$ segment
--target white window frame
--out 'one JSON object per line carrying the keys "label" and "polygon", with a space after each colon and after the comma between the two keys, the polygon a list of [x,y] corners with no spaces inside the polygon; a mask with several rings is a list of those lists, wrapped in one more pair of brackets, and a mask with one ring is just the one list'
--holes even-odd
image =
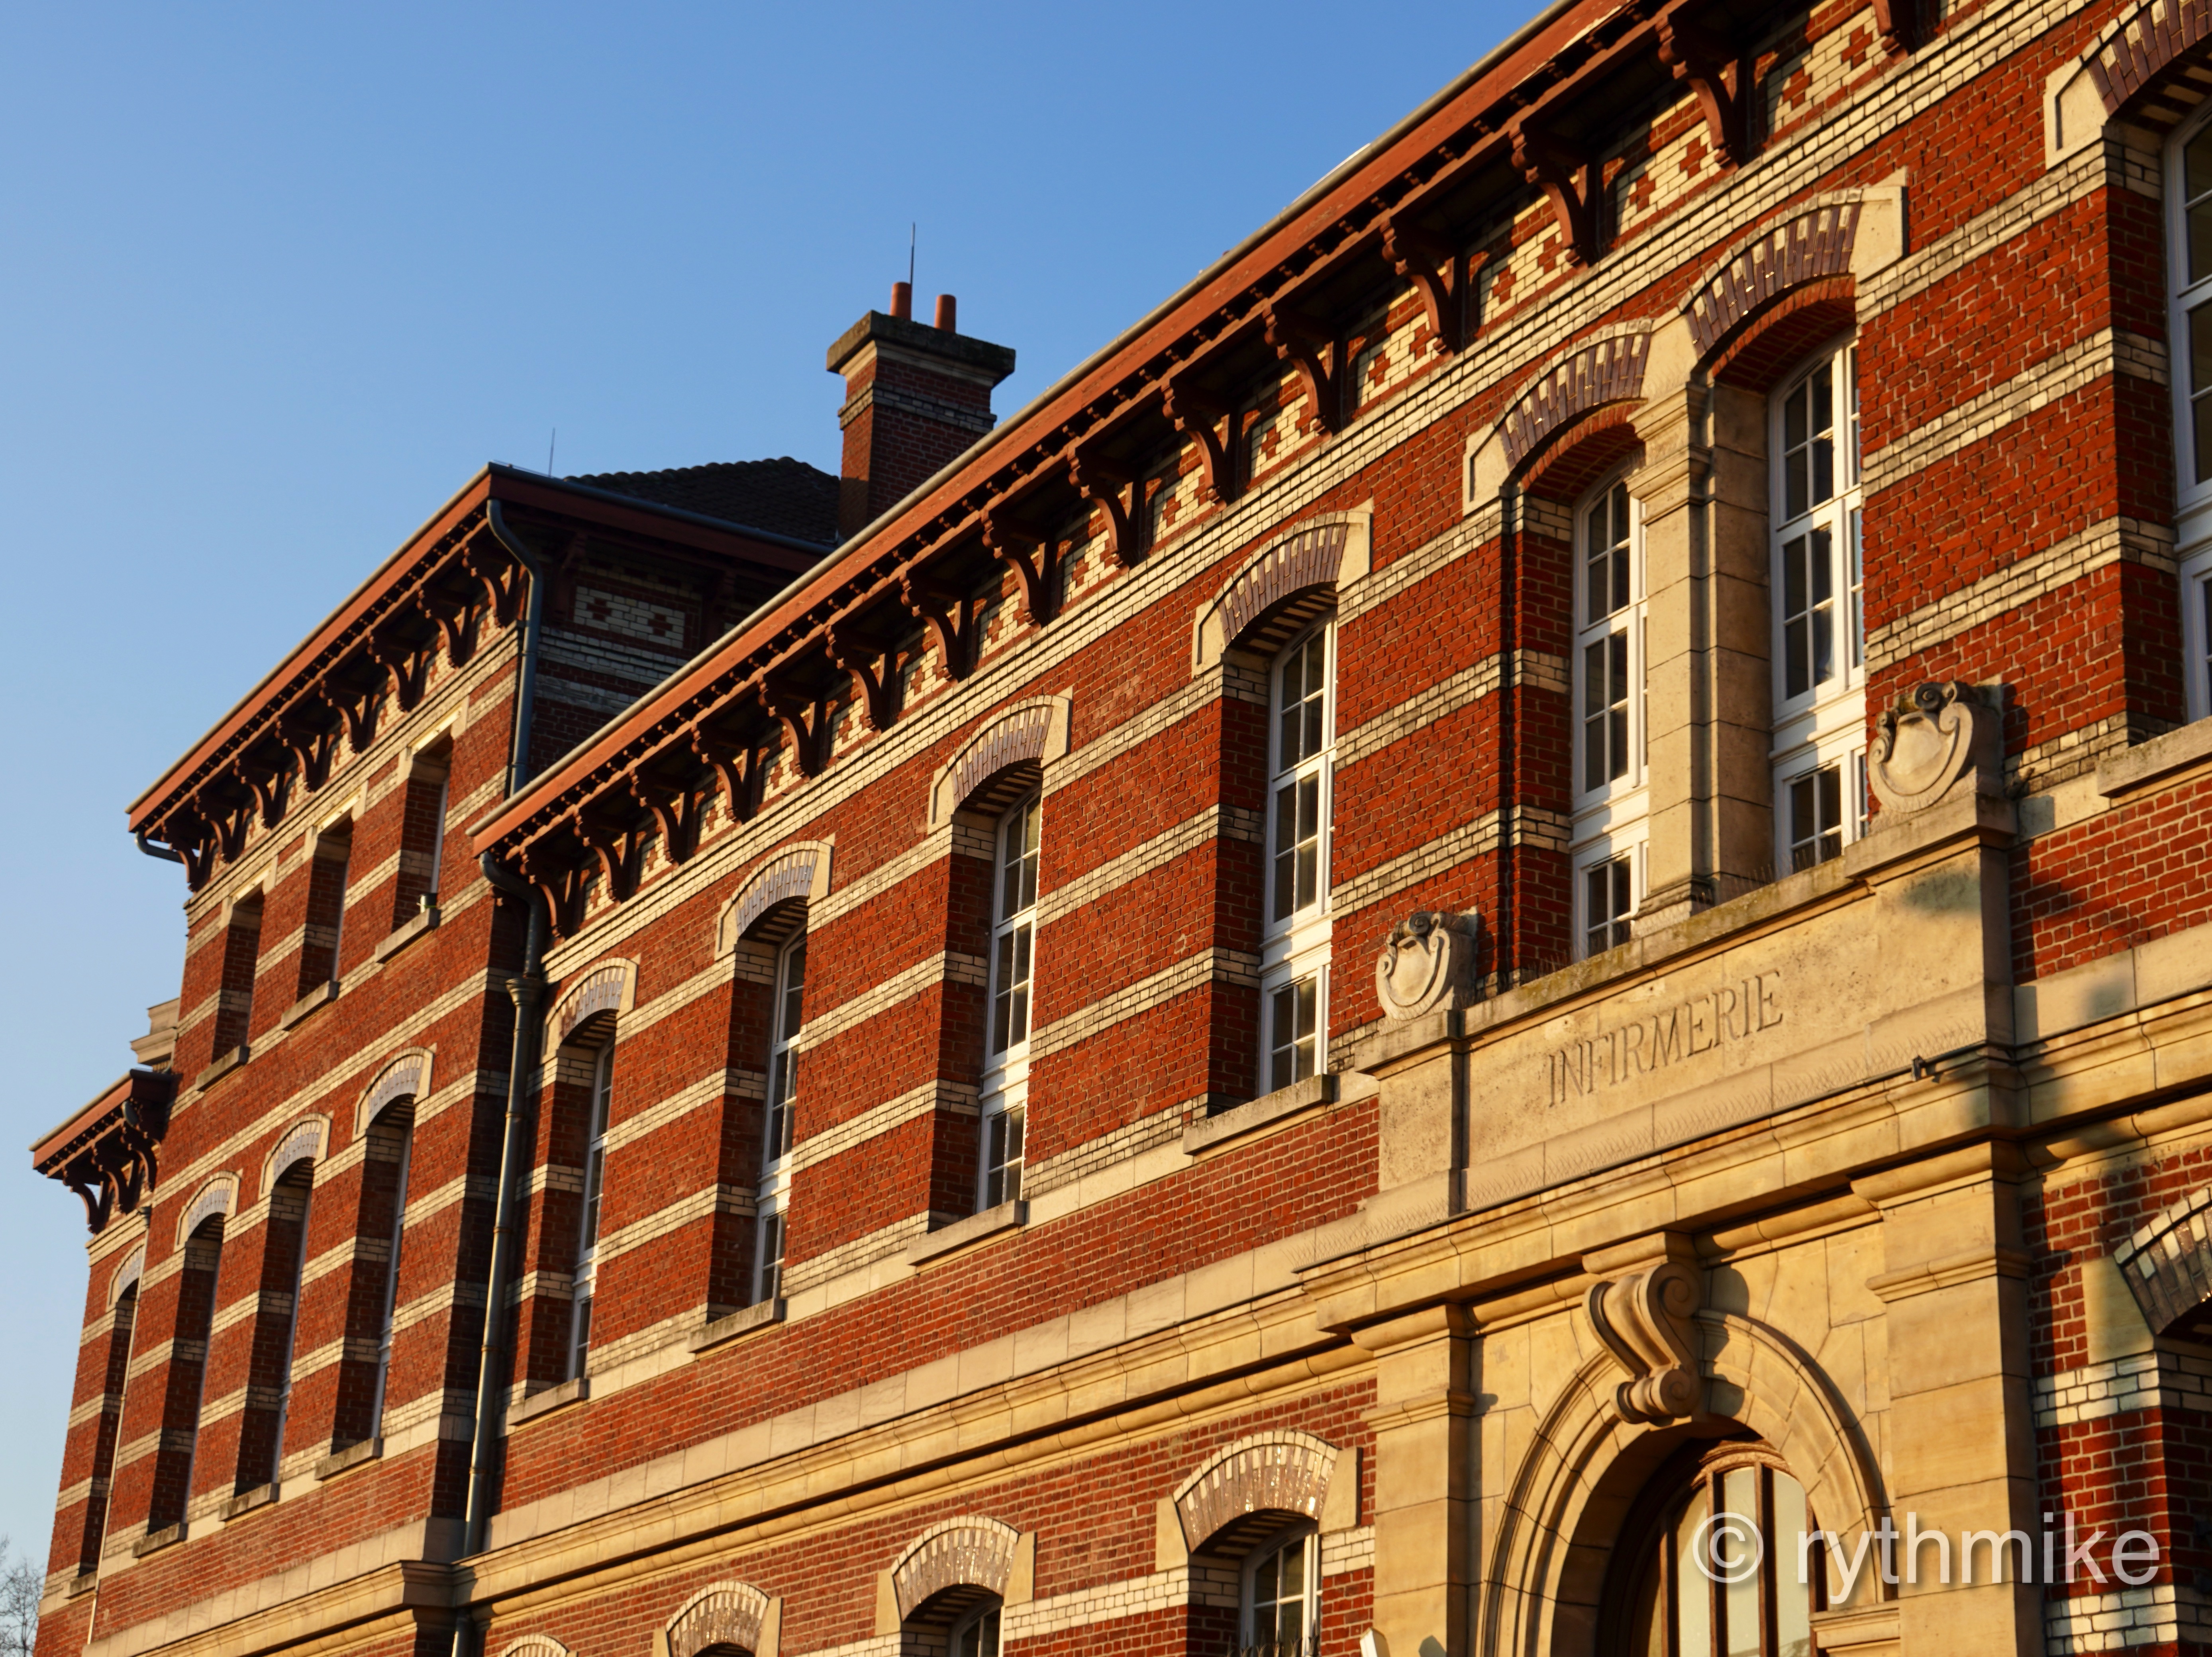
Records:
{"label": "white window frame", "polygon": [[[1319,1612],[1321,1565],[1318,1530],[1310,1522],[1289,1527],[1266,1536],[1246,1554],[1240,1570],[1239,1616],[1239,1645],[1242,1649],[1262,1648],[1279,1657],[1288,1657],[1291,1651],[1307,1653],[1316,1649]],[[1273,1647],[1274,1630],[1263,1634],[1256,1624],[1257,1575],[1265,1561],[1296,1546],[1304,1555],[1302,1632],[1296,1648],[1283,1648]]]}
{"label": "white window frame", "polygon": [[582,1200],[579,1220],[579,1242],[571,1282],[571,1313],[565,1377],[574,1380],[584,1374],[589,1350],[599,1230],[599,1218],[604,1195],[607,1132],[611,1103],[611,1075],[615,1041],[611,1035],[595,1053],[587,1113]]}
{"label": "white window frame", "polygon": [[[2190,315],[2192,310],[2212,307],[2212,267],[2199,280],[2190,281],[2185,155],[2189,143],[2212,130],[2212,106],[2208,107],[2170,137],[2166,154],[2166,193],[2168,239],[2169,311],[2177,489],[2176,544],[2181,609],[2186,717],[2191,720],[2212,717],[2212,478],[2196,480]],[[2212,422],[2212,386],[2206,386],[2204,415]],[[2212,191],[2207,191],[2202,203],[2212,213]],[[2207,310],[2206,321],[2212,326],[2212,310]]]}
{"label": "white window frame", "polygon": [[[1855,335],[1831,339],[1796,364],[1769,399],[1771,657],[1773,707],[1771,750],[1774,869],[1778,877],[1792,873],[1791,784],[1832,765],[1839,772],[1843,801],[1842,845],[1861,838],[1867,826],[1865,785],[1866,676],[1863,593],[1863,499]],[[1794,695],[1789,692],[1785,557],[1794,543],[1824,531],[1831,537],[1827,574],[1831,585],[1835,672]],[[1832,493],[1787,518],[1788,507],[1785,412],[1788,402],[1824,365],[1831,368]]]}
{"label": "white window frame", "polygon": [[411,1121],[404,1132],[397,1178],[394,1211],[380,1328],[373,1404],[369,1417],[372,1433],[380,1433],[392,1358],[405,1217],[415,1128]]}
{"label": "white window frame", "polygon": [[775,960],[770,1017],[771,1047],[763,1117],[763,1138],[756,1205],[753,1303],[775,1300],[781,1293],[795,1136],[796,1070],[804,1023],[805,961],[808,935],[804,927],[780,948]]}
{"label": "white window frame", "polygon": [[[1279,1030],[1278,1001],[1284,992],[1309,980],[1314,984],[1313,1075],[1328,1071],[1329,980],[1332,954],[1331,869],[1337,669],[1337,630],[1333,616],[1306,628],[1276,652],[1268,665],[1267,779],[1262,894],[1263,926],[1261,969],[1261,1035],[1256,1065],[1256,1091],[1263,1095],[1304,1078],[1293,1074],[1291,1083],[1279,1083],[1274,1076],[1274,1050],[1300,1039]],[[1315,895],[1307,902],[1277,914],[1278,860],[1283,854],[1280,794],[1308,782],[1316,785]],[[1283,670],[1318,640],[1322,653],[1319,743],[1285,762]]]}
{"label": "white window frame", "polygon": [[[977,1211],[1020,1199],[1024,1161],[1030,1040],[1035,1028],[1035,990],[1037,976],[1036,925],[1042,838],[1041,792],[1032,790],[1003,812],[994,829],[991,873],[992,920],[985,1011],[984,1066],[979,1105]],[[1036,825],[1036,844],[1016,855],[1037,861],[1018,881],[1019,889],[1010,902],[1006,888],[1010,852],[1033,812]],[[1026,948],[1026,977],[1019,980],[1020,1000],[1009,1004],[1009,1040],[1002,1048],[999,1043],[999,1001],[1012,991],[1008,966],[1020,962]]]}
{"label": "white window frame", "polygon": [[975,1636],[976,1657],[998,1657],[1002,1647],[1002,1600],[994,1595],[961,1616],[950,1629],[945,1647],[950,1657],[965,1657],[963,1643],[972,1634]]}
{"label": "white window frame", "polygon": [[[1573,956],[1579,960],[1591,955],[1588,873],[1598,865],[1626,858],[1631,876],[1630,918],[1639,910],[1646,891],[1645,853],[1650,804],[1647,721],[1648,580],[1643,504],[1632,491],[1626,491],[1629,592],[1626,603],[1591,619],[1592,514],[1618,490],[1626,490],[1631,470],[1608,475],[1576,504],[1573,519],[1572,641],[1570,649],[1571,792],[1574,804],[1570,841]],[[1584,786],[1587,756],[1584,711],[1588,684],[1587,650],[1615,634],[1626,635],[1628,694],[1627,770],[1593,788]]]}

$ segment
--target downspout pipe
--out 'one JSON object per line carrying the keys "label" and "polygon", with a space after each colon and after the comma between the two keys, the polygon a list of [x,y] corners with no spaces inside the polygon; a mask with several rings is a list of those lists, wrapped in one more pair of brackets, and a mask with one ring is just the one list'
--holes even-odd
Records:
{"label": "downspout pipe", "polygon": [[[495,889],[525,904],[528,916],[522,970],[506,983],[515,1010],[507,1105],[495,1197],[493,1241],[487,1280],[477,1407],[472,1434],[461,1557],[477,1552],[483,1545],[502,1423],[506,1349],[505,1296],[515,1256],[519,1229],[518,1173],[528,1159],[530,1081],[538,1063],[538,1013],[544,988],[543,960],[547,934],[545,907],[540,895],[490,853],[480,857],[480,870]],[[453,1657],[470,1657],[476,1629],[465,1604],[457,1607]]]}
{"label": "downspout pipe", "polygon": [[514,738],[503,797],[512,798],[526,778],[534,701],[534,686],[543,618],[544,573],[541,560],[505,523],[499,501],[492,499],[487,501],[487,520],[494,537],[526,571],[529,580],[520,649],[520,661]]}

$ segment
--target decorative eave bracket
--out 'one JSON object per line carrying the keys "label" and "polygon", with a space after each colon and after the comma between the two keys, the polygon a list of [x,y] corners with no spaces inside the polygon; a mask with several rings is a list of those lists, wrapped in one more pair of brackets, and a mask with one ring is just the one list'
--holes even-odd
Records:
{"label": "decorative eave bracket", "polygon": [[1724,167],[1741,167],[1750,158],[1752,137],[1749,121],[1750,92],[1754,84],[1753,61],[1748,52],[1687,21],[1686,0],[1663,10],[1656,20],[1660,61],[1670,68],[1675,79],[1686,84],[1697,98],[1715,154]]}
{"label": "decorative eave bracket", "polygon": [[1513,161],[1528,182],[1540,189],[1550,203],[1572,263],[1586,265],[1595,263],[1597,252],[1597,199],[1601,167],[1596,158],[1578,153],[1516,118],[1509,129]]}
{"label": "decorative eave bracket", "polygon": [[35,1171],[65,1185],[84,1205],[88,1230],[96,1236],[114,1218],[138,1209],[158,1178],[157,1151],[166,1132],[178,1079],[170,1072],[134,1070],[90,1106],[33,1148]]}

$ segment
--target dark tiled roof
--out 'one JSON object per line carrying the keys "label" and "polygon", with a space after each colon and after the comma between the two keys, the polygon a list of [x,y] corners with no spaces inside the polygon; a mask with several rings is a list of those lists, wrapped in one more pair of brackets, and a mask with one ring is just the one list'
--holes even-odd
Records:
{"label": "dark tiled roof", "polygon": [[762,460],[712,464],[661,470],[574,476],[569,481],[829,547],[836,544],[840,478],[794,458],[785,457]]}

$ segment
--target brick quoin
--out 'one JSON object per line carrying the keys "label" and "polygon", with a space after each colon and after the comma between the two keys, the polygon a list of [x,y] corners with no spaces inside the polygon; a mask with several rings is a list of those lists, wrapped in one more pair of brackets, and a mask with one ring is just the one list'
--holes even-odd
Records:
{"label": "brick quoin", "polygon": [[[975,1611],[1012,1654],[1275,1652],[1251,1605],[1285,1557],[1302,1654],[1723,1650],[2202,1651],[2212,1521],[2212,750],[2203,549],[2170,152],[2211,77],[2201,19],[2154,6],[1621,9],[1599,0],[1547,15],[1017,417],[991,407],[1015,355],[897,288],[829,349],[844,387],[840,474],[776,459],[562,480],[489,466],[129,810],[141,845],[183,865],[185,965],[119,1080],[38,1142],[33,1163],[85,1199],[89,1275],[40,1624],[41,1657],[239,1657],[304,1647],[418,1657],[937,1652]],[[1796,1492],[1844,1557],[1889,1527],[2027,1534],[2032,1568],[2002,1582],[1763,1578],[1760,1629],[1684,1572],[1686,1530],[1715,1493],[1772,1533]],[[1785,398],[1847,342],[1856,374],[1828,404],[1833,695],[1777,711],[1790,644]],[[1333,643],[1317,900],[1279,915],[1280,652],[1321,625]],[[1023,1040],[1010,1053],[1003,826],[1030,798],[1039,822]],[[1593,605],[1589,512],[1619,482],[1634,500],[1628,599]],[[1632,758],[1592,795],[1583,749],[1626,627]],[[1319,1017],[1304,1074],[1275,1085],[1275,992],[1310,973]],[[2041,1537],[2059,1517],[2107,1535],[2105,1580],[2045,1581]],[[1796,768],[1836,766],[1832,841],[1795,827]],[[1612,857],[1632,868],[1633,914],[1593,938],[1589,880]],[[1294,592],[1254,586],[1290,546],[1338,564]],[[2144,1581],[2110,1581],[2119,1533],[2149,1539]],[[1522,452],[1535,386],[1565,416]],[[1020,1110],[1020,1168],[983,1183]],[[806,941],[793,1028],[780,974]]]}

